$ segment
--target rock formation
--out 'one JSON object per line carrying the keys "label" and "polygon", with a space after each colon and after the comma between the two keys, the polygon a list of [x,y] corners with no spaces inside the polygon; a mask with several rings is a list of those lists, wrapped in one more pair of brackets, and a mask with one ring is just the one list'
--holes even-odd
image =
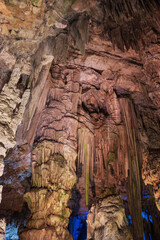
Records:
{"label": "rock formation", "polygon": [[133,239],[127,227],[127,222],[125,218],[125,214],[123,206],[122,199],[118,196],[109,196],[97,204],[97,206],[92,206],[92,207],[88,216],[88,221],[87,219],[88,226],[87,239],[103,239],[107,240],[116,239],[122,239],[131,240]]}
{"label": "rock formation", "polygon": [[[160,150],[160,45],[160,5],[158,0],[91,0],[87,1],[81,0],[44,0],[2,0],[0,4],[0,173],[1,192],[0,215],[0,233],[4,239],[5,224],[9,224],[13,220],[24,224],[19,227],[19,235],[21,240],[40,239],[44,240],[73,239],[68,229],[70,215],[79,214],[83,211],[89,211],[87,222],[87,240],[127,239],[142,240],[144,235],[146,239],[160,240],[159,222],[160,218],[160,172],[159,168]],[[152,221],[144,219],[142,212],[151,217]],[[127,226],[128,215],[132,219]]]}

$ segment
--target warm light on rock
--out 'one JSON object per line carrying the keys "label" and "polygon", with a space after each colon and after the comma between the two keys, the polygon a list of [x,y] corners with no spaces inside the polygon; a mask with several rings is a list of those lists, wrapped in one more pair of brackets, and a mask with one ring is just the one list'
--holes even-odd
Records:
{"label": "warm light on rock", "polygon": [[1,0],[0,5],[0,239],[11,240],[19,237],[20,240],[101,240],[121,239],[126,240],[160,239],[160,105],[160,3],[156,0],[87,0]]}

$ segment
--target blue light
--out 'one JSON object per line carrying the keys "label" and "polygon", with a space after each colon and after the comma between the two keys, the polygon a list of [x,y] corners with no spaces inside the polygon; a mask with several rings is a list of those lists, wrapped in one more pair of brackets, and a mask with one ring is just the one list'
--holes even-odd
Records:
{"label": "blue light", "polygon": [[128,225],[132,224],[132,220],[130,215],[129,215],[125,218],[127,219],[127,223]]}
{"label": "blue light", "polygon": [[144,191],[142,191],[142,197],[145,198],[149,198],[154,195],[152,194],[151,194],[146,190]]}
{"label": "blue light", "polygon": [[151,215],[147,215],[147,213],[146,212],[142,212],[142,217],[147,220],[148,223],[149,221],[153,223],[153,221]]}
{"label": "blue light", "polygon": [[87,238],[87,223],[86,221],[88,212],[85,212],[84,215],[79,215],[72,217],[70,217],[69,224],[69,230],[73,237],[73,240],[86,240]]}
{"label": "blue light", "polygon": [[[145,218],[148,223],[150,221],[152,224],[153,222],[151,215],[149,215],[145,212],[143,210],[142,215],[142,217],[144,220]],[[131,216],[129,215],[125,218],[127,218],[127,222],[128,226],[130,224],[132,224]]]}
{"label": "blue light", "polygon": [[121,196],[124,201],[127,201],[127,196],[122,196],[124,195]]}
{"label": "blue light", "polygon": [[18,232],[19,224],[17,227],[15,223],[10,223],[12,224],[8,224],[6,227],[5,234],[5,240],[11,240],[13,239],[16,240],[14,239],[18,240],[19,239]]}

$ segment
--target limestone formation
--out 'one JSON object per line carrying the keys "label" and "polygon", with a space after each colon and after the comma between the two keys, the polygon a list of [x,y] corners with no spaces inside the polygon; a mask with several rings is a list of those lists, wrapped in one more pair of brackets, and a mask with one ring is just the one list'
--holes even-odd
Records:
{"label": "limestone formation", "polygon": [[158,0],[139,0],[72,0],[1,0],[0,5],[0,193],[0,238],[4,239],[5,225],[15,221],[20,226],[18,233],[21,240],[40,239],[44,240],[57,239],[68,240],[73,239],[68,229],[70,215],[80,214],[89,210],[88,219],[87,239],[105,240],[110,239],[126,239],[142,240],[144,233],[146,239],[160,240],[159,224],[160,218],[160,168],[160,93],[160,5]]}
{"label": "limestone formation", "polygon": [[110,196],[106,198],[105,198],[99,202],[95,207],[94,204],[91,208],[87,218],[87,239],[90,240],[94,239],[111,240],[119,240],[123,239],[127,240],[131,240],[133,239],[128,229],[123,206],[123,202],[120,196]]}

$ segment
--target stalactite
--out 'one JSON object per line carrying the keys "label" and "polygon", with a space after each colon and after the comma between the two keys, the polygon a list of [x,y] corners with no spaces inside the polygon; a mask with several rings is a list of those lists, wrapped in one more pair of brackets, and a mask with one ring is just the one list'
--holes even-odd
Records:
{"label": "stalactite", "polygon": [[[159,1],[141,0],[136,1],[130,0],[125,1],[123,0],[104,0],[104,6],[106,10],[106,13],[114,18],[116,22],[120,20],[121,16],[125,16],[125,19],[131,18],[134,14],[141,12],[145,10],[148,13],[150,13],[154,11],[154,9],[158,9],[160,6],[160,5]],[[123,21],[123,18],[122,19]]]}
{"label": "stalactite", "polygon": [[83,56],[85,52],[85,44],[87,44],[88,40],[88,21],[89,19],[87,15],[85,14],[82,15],[77,18],[79,19],[74,19],[71,23],[70,32],[71,30],[71,35],[74,40],[76,46],[81,52]]}
{"label": "stalactite", "polygon": [[86,202],[87,207],[89,203],[89,191],[90,179],[92,182],[93,178],[93,171],[94,159],[93,148],[94,150],[93,143],[93,134],[88,130],[84,128],[79,128],[78,131],[78,164],[77,168],[79,169],[81,165],[85,168],[81,170],[85,172],[83,173],[85,177],[85,188]]}
{"label": "stalactite", "polygon": [[132,219],[133,225],[133,232],[136,233],[136,239],[139,240],[143,239],[143,225],[141,213],[142,213],[141,198],[141,193],[140,172],[140,160],[138,157],[138,153],[136,139],[136,133],[137,129],[135,113],[132,104],[129,100],[124,99],[120,99],[120,103],[122,111],[124,117],[124,121],[126,129],[128,141],[128,155],[129,167],[128,188],[127,190],[129,207]]}
{"label": "stalactite", "polygon": [[86,149],[86,153],[85,166],[86,164],[85,169],[85,188],[86,200],[86,204],[88,207],[89,199],[89,184],[90,180],[89,182],[90,174],[90,148],[89,144],[87,144]]}

